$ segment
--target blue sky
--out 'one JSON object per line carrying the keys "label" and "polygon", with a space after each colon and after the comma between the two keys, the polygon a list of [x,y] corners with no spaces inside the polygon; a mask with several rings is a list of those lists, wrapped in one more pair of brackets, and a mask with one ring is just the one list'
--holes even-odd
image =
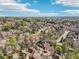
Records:
{"label": "blue sky", "polygon": [[79,14],[79,0],[0,0],[0,16],[78,16]]}

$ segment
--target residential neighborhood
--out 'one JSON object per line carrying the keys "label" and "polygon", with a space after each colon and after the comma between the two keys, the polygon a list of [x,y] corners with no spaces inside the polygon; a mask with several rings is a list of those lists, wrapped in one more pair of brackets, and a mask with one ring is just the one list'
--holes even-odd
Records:
{"label": "residential neighborhood", "polygon": [[0,59],[79,59],[79,21],[77,17],[75,21],[74,19],[74,21],[69,18],[68,20],[68,18],[64,18],[64,21],[62,17],[61,18],[62,19],[60,22],[60,18],[56,18],[58,19],[54,20],[55,18],[54,17],[52,18],[36,17],[30,18],[32,17],[24,17],[22,18],[18,17],[1,17],[0,20]]}

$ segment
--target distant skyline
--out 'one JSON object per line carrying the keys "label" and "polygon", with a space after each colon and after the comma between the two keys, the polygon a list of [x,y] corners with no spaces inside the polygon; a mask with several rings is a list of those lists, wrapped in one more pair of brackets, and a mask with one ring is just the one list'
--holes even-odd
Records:
{"label": "distant skyline", "polygon": [[0,16],[25,16],[23,17],[27,16],[25,17],[32,16],[79,16],[79,0],[0,0]]}

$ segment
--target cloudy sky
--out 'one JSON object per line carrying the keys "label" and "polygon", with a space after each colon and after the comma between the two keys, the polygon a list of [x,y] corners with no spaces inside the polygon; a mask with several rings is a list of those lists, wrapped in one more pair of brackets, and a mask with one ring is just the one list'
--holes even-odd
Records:
{"label": "cloudy sky", "polygon": [[0,16],[78,16],[79,14],[79,0],[0,0]]}

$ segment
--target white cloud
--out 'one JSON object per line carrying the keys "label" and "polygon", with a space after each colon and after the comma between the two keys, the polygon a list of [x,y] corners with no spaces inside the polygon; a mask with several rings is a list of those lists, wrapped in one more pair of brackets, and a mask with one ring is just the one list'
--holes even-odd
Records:
{"label": "white cloud", "polygon": [[17,1],[15,0],[0,0],[0,3],[15,3]]}
{"label": "white cloud", "polygon": [[[15,11],[15,12],[34,12],[34,13],[39,12],[39,10],[36,10],[36,9],[30,9],[26,7],[31,6],[31,4],[27,3],[26,4],[17,3],[17,0],[0,0],[0,9],[2,9],[2,11]],[[1,10],[0,11],[1,11]]]}
{"label": "white cloud", "polygon": [[39,2],[36,0],[32,2],[37,3]]}
{"label": "white cloud", "polygon": [[61,11],[67,14],[74,15],[79,15],[79,10],[64,10],[66,11]]}
{"label": "white cloud", "polygon": [[33,6],[29,3],[25,3],[26,5],[31,6]]}
{"label": "white cloud", "polygon": [[79,0],[56,0],[56,4],[62,4],[66,6],[70,6],[79,7]]}

